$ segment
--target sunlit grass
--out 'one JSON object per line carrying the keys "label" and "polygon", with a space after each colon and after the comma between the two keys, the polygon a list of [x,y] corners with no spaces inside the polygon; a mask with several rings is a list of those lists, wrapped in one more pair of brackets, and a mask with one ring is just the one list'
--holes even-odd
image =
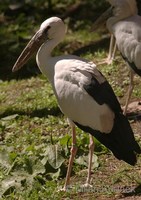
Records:
{"label": "sunlit grass", "polygon": [[[45,198],[48,194],[49,199],[59,199],[64,197],[74,199],[72,198],[80,193],[77,191],[78,185],[75,186],[75,189],[66,194],[57,192],[58,188],[63,185],[67,167],[68,159],[70,154],[71,140],[71,130],[67,123],[66,119],[59,110],[56,99],[53,93],[51,86],[48,81],[44,76],[40,75],[39,76],[21,80],[1,81],[0,88],[1,109],[0,113],[1,117],[0,126],[1,137],[0,156],[0,179],[2,185],[4,180],[11,184],[7,188],[7,189],[2,186],[4,193],[3,199],[13,199],[17,198],[30,199],[38,199],[39,193],[41,198]],[[99,168],[94,170],[94,174],[97,173],[97,177],[101,177],[100,172],[107,174],[105,167],[109,168],[109,163],[107,159],[112,159],[110,166],[115,165],[109,170],[114,170],[117,164],[117,160],[112,156],[108,150],[95,140],[95,153],[99,156],[98,163]],[[133,171],[130,167],[125,175],[124,170],[127,166],[123,163],[123,164],[118,161],[119,164],[119,172],[114,171],[109,178],[113,180],[112,184],[116,184],[120,180],[120,185],[128,183],[132,186],[137,184],[138,176],[138,170]],[[55,170],[47,164],[44,166],[41,162],[45,163],[46,157],[46,149],[51,145],[61,145],[62,149],[62,155],[64,156],[65,160],[60,169]],[[77,130],[77,143],[79,147],[76,158],[82,155],[88,155],[89,135],[78,129]],[[80,186],[84,182],[87,175],[86,171],[79,175],[79,172],[86,170],[87,166],[75,163],[73,167],[73,171],[75,183],[79,183]],[[117,95],[122,96],[124,94],[117,82],[111,81]],[[103,72],[109,78],[110,74],[114,74],[115,77],[118,70],[112,69],[111,65],[107,70],[103,68]],[[94,183],[98,187],[102,187],[103,183],[99,182],[99,178],[98,178],[94,175]],[[105,195],[110,196],[114,195],[109,188],[107,191]],[[91,58],[93,55],[88,53],[82,57]],[[10,183],[11,178],[14,180],[18,180],[18,183]],[[107,183],[110,187],[111,182],[112,181],[106,178]],[[29,172],[32,167],[33,169],[33,173]],[[44,171],[46,169],[46,173],[39,173]],[[131,181],[129,177],[133,177]],[[88,196],[92,196],[91,192]],[[4,155],[3,160],[1,156]],[[83,195],[85,199],[85,192]]]}
{"label": "sunlit grass", "polygon": [[[109,151],[95,139],[95,153],[98,157],[97,166],[93,171],[92,178],[92,183],[95,187],[100,188],[107,186],[109,190],[99,193],[85,192],[79,192],[76,188],[85,182],[87,174],[87,166],[76,162],[74,162],[72,177],[72,185],[74,185],[75,189],[65,193],[58,192],[58,188],[63,187],[69,158],[72,138],[71,137],[71,130],[67,122],[66,118],[61,112],[59,108],[51,86],[46,77],[40,75],[22,79],[15,79],[0,81],[0,196],[3,194],[2,200],[12,200],[19,199],[23,200],[50,199],[54,199],[58,200],[63,199],[95,199],[99,196],[100,200],[104,195],[106,199],[108,198],[114,198],[116,194],[109,189],[114,185],[129,186],[138,186],[140,177],[140,168],[141,158],[135,168],[129,167],[126,164],[115,159]],[[128,71],[123,61],[119,55],[112,65],[99,65],[100,62],[107,57],[108,49],[104,49],[99,45],[95,51],[91,49],[95,41],[102,40],[101,33],[90,33],[91,25],[86,21],[85,23],[80,20],[73,27],[73,31],[68,27],[68,32],[64,40],[54,51],[54,55],[61,55],[75,52],[76,51],[82,49],[80,56],[96,63],[98,68],[105,76],[113,88],[120,101],[126,96],[127,89],[129,84]],[[9,33],[13,34],[8,40],[9,44],[16,40],[10,48],[11,53],[19,51],[24,42],[28,40],[36,28],[32,25],[25,30],[19,29],[19,25],[13,24],[8,27],[8,32],[6,33],[6,29],[1,30],[1,34],[5,34],[7,38]],[[77,139],[78,151],[76,159],[82,156],[87,156],[89,152],[88,150],[89,144],[89,135],[77,128]],[[55,169],[49,164],[46,151],[49,147],[50,152],[55,145],[61,148],[61,156],[65,159],[59,168]],[[136,85],[133,93],[133,97],[141,98],[141,83],[140,78],[135,78]],[[19,22],[24,20],[24,16],[20,15]],[[6,181],[7,186],[3,185]],[[4,55],[6,50],[8,49],[4,49]],[[4,44],[8,41],[3,41]],[[140,136],[138,140],[140,143]],[[21,44],[19,39],[21,39]]]}
{"label": "sunlit grass", "polygon": [[90,30],[90,26],[89,28],[82,30],[81,29],[76,31],[72,31],[74,32],[68,30],[68,33],[66,33],[66,37],[65,39],[68,43],[71,42],[75,41],[79,42],[83,44],[87,44],[92,41],[98,40],[100,37],[98,33],[92,33]]}

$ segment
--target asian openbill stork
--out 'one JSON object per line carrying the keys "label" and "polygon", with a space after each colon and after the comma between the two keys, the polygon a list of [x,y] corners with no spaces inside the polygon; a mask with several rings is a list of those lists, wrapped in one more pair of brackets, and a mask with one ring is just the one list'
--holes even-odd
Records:
{"label": "asian openbill stork", "polygon": [[140,77],[141,75],[141,55],[140,57],[141,51],[141,16],[138,15],[137,3],[136,0],[107,0],[114,8],[113,14],[114,16],[109,18],[107,21],[107,26],[108,30],[112,33],[115,38],[116,44],[123,58],[126,62],[130,69],[130,82],[128,92],[124,109],[124,114],[126,114],[131,95],[134,87],[133,77],[134,79],[134,73],[137,73]]}
{"label": "asian openbill stork", "polygon": [[[115,52],[116,54],[117,47],[114,35],[111,32],[110,43],[108,55],[108,57],[101,62],[99,63],[105,64],[103,63],[111,64],[113,61],[115,57]],[[113,11],[113,6],[112,6],[106,10],[94,23],[92,27],[93,32],[94,31],[99,28],[101,24],[103,24],[106,19],[112,15]],[[137,14],[141,16],[141,0],[133,0],[136,2],[137,9],[136,12],[137,10]],[[107,1],[109,0],[105,0]],[[122,0],[124,1],[126,0]]]}
{"label": "asian openbill stork", "polygon": [[[115,55],[115,54],[117,47],[114,35],[112,34],[111,36],[109,50],[107,61],[108,64],[111,64],[114,59]],[[135,13],[132,13],[134,14],[132,15],[137,14],[141,16],[141,0],[135,0],[137,8],[137,11],[135,8],[134,12],[135,11]],[[108,17],[108,12],[110,15],[110,13],[112,9],[113,8],[110,8],[105,12]],[[99,20],[101,21],[100,18]],[[134,2],[133,3],[134,5]],[[98,24],[97,25],[98,27]]]}
{"label": "asian openbill stork", "polygon": [[13,68],[13,72],[19,69],[27,62],[34,52],[38,50],[36,57],[37,64],[43,74],[48,77],[54,91],[54,93],[58,101],[59,106],[62,112],[68,117],[72,131],[72,142],[71,155],[69,160],[69,164],[64,187],[65,191],[70,182],[70,177],[72,165],[77,149],[77,143],[76,138],[75,125],[84,131],[90,133],[90,151],[88,174],[86,185],[89,185],[90,181],[91,167],[92,156],[94,148],[94,142],[92,136],[96,137],[99,141],[112,151],[116,158],[122,160],[134,166],[137,162],[136,153],[141,153],[141,149],[135,140],[133,132],[127,119],[122,113],[122,111],[118,101],[111,87],[105,78],[97,69],[95,64],[77,56],[73,55],[65,55],[53,57],[51,55],[52,50],[63,40],[66,32],[66,26],[60,18],[56,17],[51,17],[43,22],[37,32],[30,41],[25,48],[17,60]]}
{"label": "asian openbill stork", "polygon": [[[110,51],[109,49],[110,54],[109,58],[112,58],[112,50],[113,44],[116,48],[116,44],[123,58],[126,62],[130,69],[130,82],[128,92],[124,109],[124,114],[126,114],[129,102],[134,86],[133,78],[135,73],[141,76],[141,55],[140,57],[141,51],[141,16],[137,15],[140,14],[141,10],[141,2],[138,0],[107,0],[111,5],[113,9],[113,15],[111,18],[110,14],[111,15],[110,9],[105,12],[103,16],[96,21],[102,23],[102,21],[107,19],[109,17],[106,24],[109,31],[112,35],[111,38],[110,47]],[[116,42],[115,46],[114,42]]]}

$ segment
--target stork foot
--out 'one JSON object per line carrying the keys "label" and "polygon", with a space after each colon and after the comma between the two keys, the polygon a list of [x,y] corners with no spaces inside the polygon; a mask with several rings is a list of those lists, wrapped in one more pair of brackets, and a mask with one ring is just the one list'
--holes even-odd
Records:
{"label": "stork foot", "polygon": [[63,188],[58,189],[58,192],[67,192],[73,188],[69,185],[68,186],[64,186]]}
{"label": "stork foot", "polygon": [[82,188],[91,188],[94,187],[90,184],[88,183],[86,183],[82,185]]}
{"label": "stork foot", "polygon": [[113,59],[111,58],[112,59],[107,58],[105,59],[104,59],[100,62],[97,63],[97,65],[101,65],[105,64],[109,65],[113,63]]}
{"label": "stork foot", "polygon": [[109,65],[113,63],[114,59],[110,58],[112,59],[107,59],[107,62],[105,62]]}
{"label": "stork foot", "polygon": [[[141,102],[135,101],[129,104],[126,112],[126,116],[131,120],[136,120],[141,119]],[[123,111],[125,107],[122,107]]]}
{"label": "stork foot", "polygon": [[59,192],[66,192],[68,190],[64,187],[62,188],[60,188],[56,191]]}

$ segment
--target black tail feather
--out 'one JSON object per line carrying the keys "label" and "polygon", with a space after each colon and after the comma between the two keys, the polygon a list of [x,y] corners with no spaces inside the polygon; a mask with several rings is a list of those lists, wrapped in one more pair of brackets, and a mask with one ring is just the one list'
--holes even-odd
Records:
{"label": "black tail feather", "polygon": [[120,113],[115,118],[114,126],[111,132],[111,133],[106,134],[99,131],[93,130],[93,129],[89,127],[83,126],[77,123],[75,123],[78,127],[86,132],[88,132],[92,135],[108,148],[112,151],[116,158],[120,159],[118,160],[123,160],[129,164],[131,165],[135,165],[137,161],[136,154],[141,154],[141,149],[135,139],[133,132],[129,123],[127,119],[124,115]]}

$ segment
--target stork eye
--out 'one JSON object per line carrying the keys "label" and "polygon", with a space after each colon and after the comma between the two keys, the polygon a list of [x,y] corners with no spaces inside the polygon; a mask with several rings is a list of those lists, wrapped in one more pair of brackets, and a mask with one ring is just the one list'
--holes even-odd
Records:
{"label": "stork eye", "polygon": [[48,30],[52,27],[50,26],[48,26],[47,29]]}
{"label": "stork eye", "polygon": [[44,31],[45,34],[47,34],[49,29],[51,28],[51,26],[47,26]]}

